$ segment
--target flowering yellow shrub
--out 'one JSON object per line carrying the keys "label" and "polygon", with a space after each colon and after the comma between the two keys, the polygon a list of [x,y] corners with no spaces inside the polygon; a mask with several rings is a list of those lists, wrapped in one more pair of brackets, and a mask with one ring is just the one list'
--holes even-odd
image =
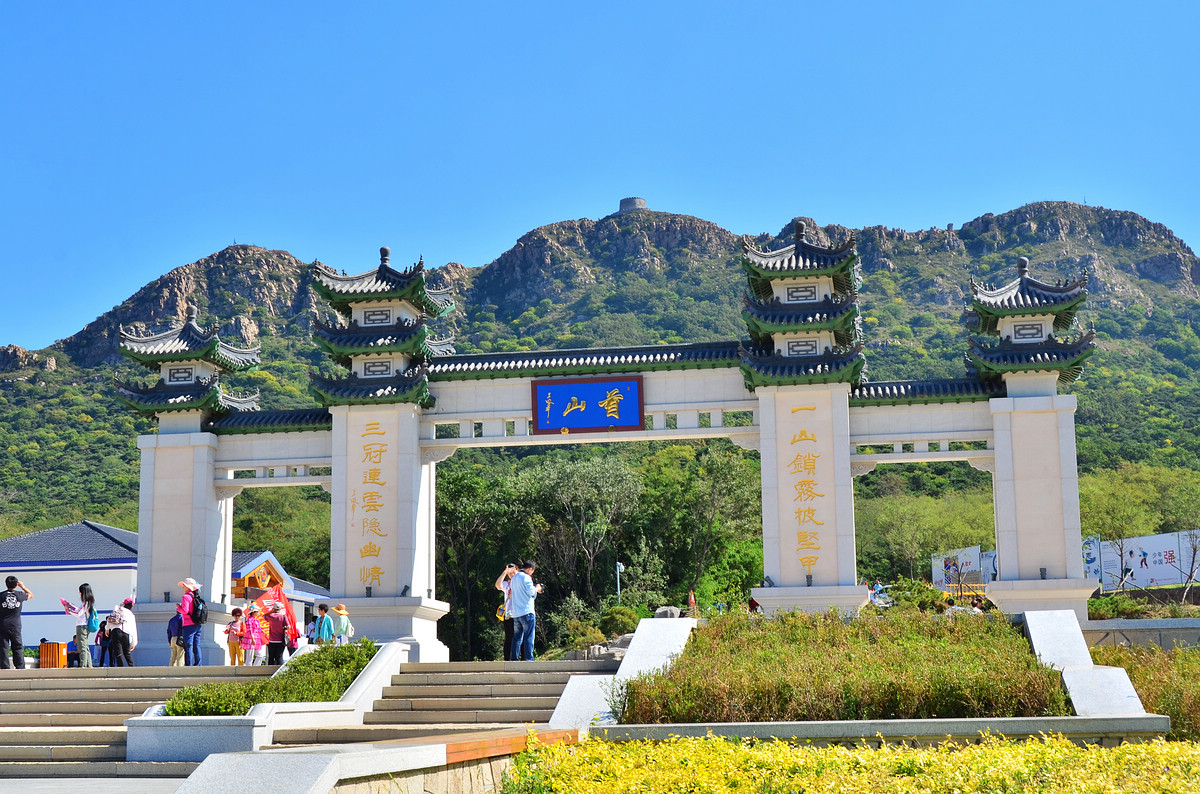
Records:
{"label": "flowering yellow shrub", "polygon": [[779,794],[786,792],[850,792],[854,794],[881,794],[885,792],[1179,792],[1195,793],[1200,785],[1200,743],[1160,741],[1109,748],[1079,747],[1059,736],[1021,743],[987,737],[978,745],[948,745],[917,749],[889,745],[880,749],[798,747],[782,742],[739,743],[711,737],[704,739],[680,739],[664,742],[616,743],[591,739],[578,745],[540,746],[518,757],[502,789],[505,794],[588,794],[712,792]]}

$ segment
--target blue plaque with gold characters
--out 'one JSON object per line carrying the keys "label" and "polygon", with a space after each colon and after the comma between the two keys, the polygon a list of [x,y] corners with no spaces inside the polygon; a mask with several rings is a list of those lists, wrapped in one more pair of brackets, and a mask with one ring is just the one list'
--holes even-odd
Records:
{"label": "blue plaque with gold characters", "polygon": [[533,434],[599,432],[640,430],[644,428],[642,387],[642,376],[634,375],[617,377],[572,378],[537,380],[532,382]]}

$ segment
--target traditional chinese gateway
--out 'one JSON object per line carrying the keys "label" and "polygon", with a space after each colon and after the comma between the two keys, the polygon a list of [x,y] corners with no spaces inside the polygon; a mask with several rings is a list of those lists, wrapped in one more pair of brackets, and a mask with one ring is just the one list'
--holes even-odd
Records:
{"label": "traditional chinese gateway", "polygon": [[[1071,334],[1087,281],[1051,285],[1031,277],[1022,258],[1016,280],[996,289],[973,282],[965,379],[867,383],[857,293],[861,279],[854,237],[831,249],[810,243],[799,222],[794,245],[765,253],[744,242],[746,340],[646,347],[455,355],[451,341],[430,339],[427,321],[454,310],[448,295],[426,287],[423,264],[394,270],[384,247],[378,268],[350,277],[316,264],[315,288],[345,322],[315,327],[314,340],[347,374],[340,378],[311,377],[318,409],[260,411],[256,397],[224,392],[219,377],[259,365],[259,350],[234,348],[197,324],[193,308],[182,326],[150,337],[122,333],[122,352],[160,376],[150,388],[119,382],[118,393],[129,406],[158,418],[158,434],[142,436],[138,610],[142,624],[165,622],[174,612],[176,582],[189,575],[202,582],[215,610],[228,610],[233,500],[244,488],[318,484],[332,493],[331,593],[350,608],[363,635],[409,639],[414,661],[445,661],[448,650],[436,639],[436,620],[450,608],[434,594],[434,481],[436,464],[463,447],[726,437],[761,454],[765,584],[752,593],[765,608],[856,609],[867,597],[857,582],[852,478],[885,463],[961,461],[992,473],[999,578],[986,586],[990,598],[1006,611],[1070,607],[1082,615],[1094,585],[1082,569],[1074,425],[1075,397],[1058,394],[1058,385],[1071,383],[1094,348],[1092,332]],[[142,644],[151,663],[166,660],[165,632],[146,625]],[[215,621],[206,628],[210,651],[220,652]]]}

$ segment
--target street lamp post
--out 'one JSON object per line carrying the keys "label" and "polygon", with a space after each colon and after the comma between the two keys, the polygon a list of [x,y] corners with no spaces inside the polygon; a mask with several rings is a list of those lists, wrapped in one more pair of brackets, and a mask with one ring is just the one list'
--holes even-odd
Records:
{"label": "street lamp post", "polygon": [[621,602],[620,574],[625,570],[625,566],[617,560],[616,565],[617,600],[619,605]]}

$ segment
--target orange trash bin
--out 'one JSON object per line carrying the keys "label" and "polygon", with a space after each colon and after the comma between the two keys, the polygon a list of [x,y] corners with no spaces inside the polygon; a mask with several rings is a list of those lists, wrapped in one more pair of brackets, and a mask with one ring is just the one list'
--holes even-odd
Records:
{"label": "orange trash bin", "polygon": [[67,643],[46,642],[40,644],[39,651],[39,667],[43,669],[52,668],[65,668],[67,664]]}

